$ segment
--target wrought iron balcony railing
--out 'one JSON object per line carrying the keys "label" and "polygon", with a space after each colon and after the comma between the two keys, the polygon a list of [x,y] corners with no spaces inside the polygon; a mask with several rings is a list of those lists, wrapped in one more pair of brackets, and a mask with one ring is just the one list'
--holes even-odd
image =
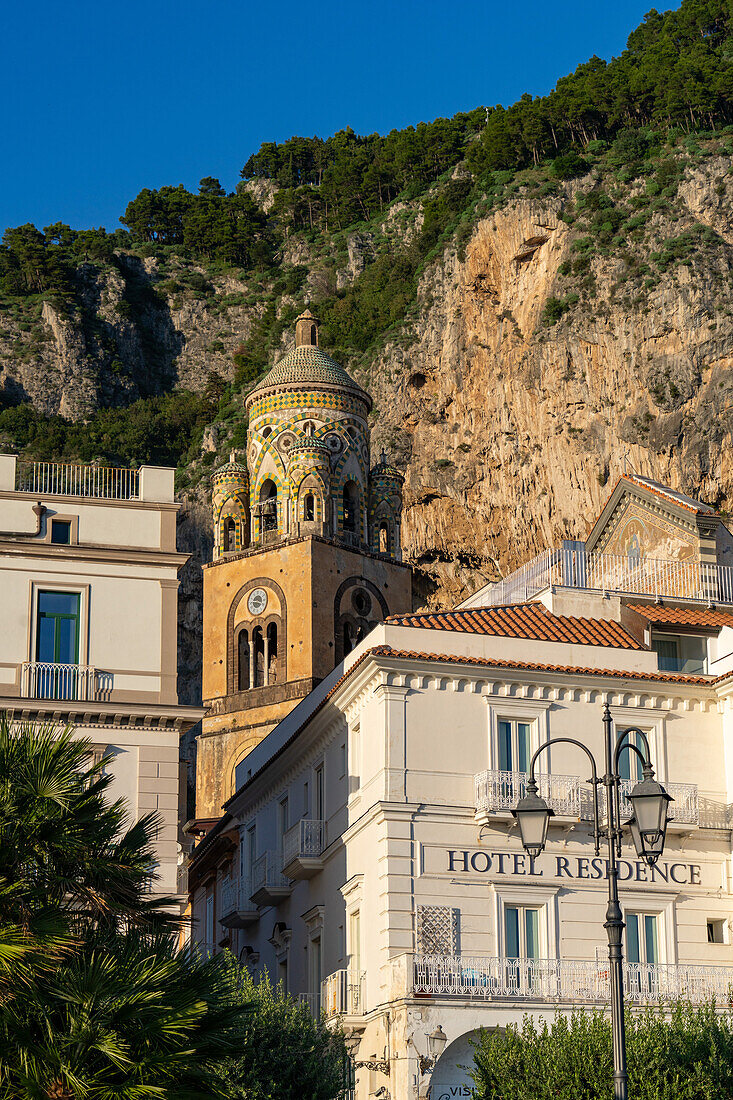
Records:
{"label": "wrought iron balcony railing", "polygon": [[361,1015],[365,1012],[364,999],[365,973],[361,972],[357,973],[346,969],[340,969],[331,974],[322,981],[320,997],[321,1008],[327,1018],[331,1018],[339,1015]]}
{"label": "wrought iron balcony railing", "polygon": [[288,895],[292,888],[291,881],[281,872],[282,858],[280,853],[271,850],[262,854],[254,863],[251,876],[251,900],[259,905],[272,905]]}
{"label": "wrought iron balcony railing", "polygon": [[139,469],[132,469],[56,463],[35,462],[20,466],[17,479],[17,490],[47,496],[51,495],[126,500],[139,499],[140,475]]}
{"label": "wrought iron balcony railing", "polygon": [[[475,790],[475,806],[477,815],[498,812],[508,812],[515,807],[519,799],[526,795],[526,785],[529,777],[525,772],[487,770],[474,776]],[[558,816],[580,819],[582,815],[581,798],[581,784],[579,776],[539,774],[537,778],[540,793],[548,802]]]}
{"label": "wrought iron balcony railing", "polygon": [[[610,976],[608,964],[603,962],[556,959],[519,959],[424,955],[408,956],[407,977],[411,992],[418,995],[457,996],[480,1000],[517,999],[584,1004],[602,1004],[610,999]],[[664,965],[625,962],[624,967],[624,995],[630,1004],[662,1003],[680,999],[695,1003],[714,999],[719,1007],[733,1004],[733,968],[682,964]]]}
{"label": "wrought iron balcony railing", "polygon": [[[526,793],[528,775],[523,772],[488,770],[474,776],[476,816],[494,813],[508,813]],[[558,816],[584,820],[592,820],[592,793],[579,776],[542,774],[537,776],[540,792]],[[664,783],[665,787],[674,799],[669,808],[671,823],[729,828],[726,807],[720,807],[714,824],[711,812],[701,819],[697,785],[682,783]],[[623,779],[621,786],[621,814],[623,820],[633,815],[628,796],[636,781]],[[605,806],[605,791],[600,790],[601,809]]]}
{"label": "wrought iron balcony railing", "polygon": [[283,837],[283,867],[286,867],[296,859],[316,859],[320,857],[325,846],[325,822],[321,820],[300,819],[296,824],[286,831]]}
{"label": "wrought iron balcony railing", "polygon": [[112,677],[108,674],[100,674],[93,666],[74,664],[59,664],[43,662],[24,662],[21,671],[21,694],[24,698],[75,701],[99,701],[105,698],[109,693]]}

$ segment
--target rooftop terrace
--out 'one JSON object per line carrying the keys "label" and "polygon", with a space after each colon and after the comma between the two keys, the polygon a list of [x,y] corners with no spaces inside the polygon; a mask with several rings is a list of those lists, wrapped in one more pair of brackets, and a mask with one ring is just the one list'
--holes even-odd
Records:
{"label": "rooftop terrace", "polygon": [[571,549],[565,547],[545,551],[497,583],[483,588],[461,604],[461,609],[503,606],[531,601],[548,588],[558,586],[616,594],[701,601],[707,604],[733,604],[733,568],[714,563],[590,553],[576,546]]}
{"label": "rooftop terrace", "polygon": [[173,469],[144,465],[138,468],[111,467],[92,464],[74,464],[17,460],[15,455],[0,455],[0,490],[31,494],[40,499],[53,496],[102,500],[134,501],[164,503],[173,501]]}

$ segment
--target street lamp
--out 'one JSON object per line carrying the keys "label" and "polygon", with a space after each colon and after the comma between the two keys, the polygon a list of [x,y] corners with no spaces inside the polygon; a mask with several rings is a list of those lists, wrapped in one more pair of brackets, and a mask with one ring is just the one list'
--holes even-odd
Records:
{"label": "street lamp", "polygon": [[[663,852],[666,831],[668,805],[673,799],[653,777],[648,739],[642,730],[633,726],[621,732],[614,742],[610,708],[606,702],[603,714],[605,753],[605,775],[599,779],[594,756],[585,744],[574,739],[562,737],[546,741],[534,754],[531,761],[525,796],[521,798],[512,813],[518,825],[523,846],[531,858],[536,858],[545,847],[550,819],[554,812],[539,794],[535,774],[536,759],[553,744],[568,743],[580,748],[590,759],[592,774],[589,781],[593,788],[593,830],[595,853],[599,854],[601,837],[607,841],[608,904],[604,926],[608,937],[611,980],[611,1010],[614,1069],[614,1100],[628,1100],[623,995],[623,972],[622,933],[625,926],[618,898],[618,861],[621,855],[622,825],[620,819],[620,754],[625,750],[635,753],[642,761],[643,779],[636,784],[628,796],[633,808],[633,815],[627,823],[638,855],[652,867]],[[598,792],[600,786],[606,787],[605,823],[602,818]],[[644,746],[644,752],[628,739],[630,734],[636,734]]]}
{"label": "street lamp", "polygon": [[436,1028],[430,1033],[426,1035],[428,1046],[428,1054],[424,1055],[418,1054],[420,1073],[424,1074],[431,1072],[442,1053],[447,1042],[447,1036],[439,1023]]}

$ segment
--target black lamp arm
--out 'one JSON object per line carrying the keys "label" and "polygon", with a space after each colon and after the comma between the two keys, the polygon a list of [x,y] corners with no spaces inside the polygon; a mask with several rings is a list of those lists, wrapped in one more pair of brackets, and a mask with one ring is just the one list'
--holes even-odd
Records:
{"label": "black lamp arm", "polygon": [[593,832],[596,855],[599,851],[600,825],[600,819],[598,795],[598,787],[599,783],[595,759],[588,747],[576,739],[564,737],[550,739],[539,746],[532,757],[530,765],[530,781],[536,784],[535,773],[535,767],[537,759],[542,752],[554,744],[563,743],[571,744],[581,749],[587,756],[591,764],[592,777],[590,781],[593,787],[594,815],[594,828]]}
{"label": "black lamp arm", "polygon": [[[644,731],[637,727],[628,727],[619,734],[615,748],[614,759],[614,769],[615,773],[619,774],[619,761],[621,752],[625,749],[633,751],[641,760],[645,775],[649,772],[649,778],[653,777],[653,771],[649,741]],[[641,751],[638,746],[627,740],[628,735],[632,733],[637,734],[642,740],[644,745],[646,757]]]}

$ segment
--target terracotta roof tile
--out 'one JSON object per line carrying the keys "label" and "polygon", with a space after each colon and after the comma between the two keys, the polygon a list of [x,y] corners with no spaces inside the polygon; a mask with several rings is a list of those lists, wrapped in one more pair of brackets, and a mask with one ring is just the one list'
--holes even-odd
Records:
{"label": "terracotta roof tile", "polygon": [[614,621],[552,614],[540,603],[529,603],[501,607],[415,614],[388,617],[387,624],[497,636],[638,650],[646,648],[623,627]]}
{"label": "terracotta roof tile", "polygon": [[636,603],[630,603],[628,606],[647,619],[650,623],[712,628],[719,629],[724,626],[733,626],[733,613],[725,611],[700,607],[686,607],[682,608],[663,605]]}
{"label": "terracotta roof tile", "polygon": [[509,670],[546,671],[567,674],[619,678],[628,680],[647,681],[666,683],[710,686],[716,683],[719,678],[680,675],[669,673],[660,673],[557,665],[531,662],[509,661],[446,654],[426,653],[414,651],[397,650],[389,646],[378,646],[369,651],[370,655],[409,660],[437,661],[465,665]]}

